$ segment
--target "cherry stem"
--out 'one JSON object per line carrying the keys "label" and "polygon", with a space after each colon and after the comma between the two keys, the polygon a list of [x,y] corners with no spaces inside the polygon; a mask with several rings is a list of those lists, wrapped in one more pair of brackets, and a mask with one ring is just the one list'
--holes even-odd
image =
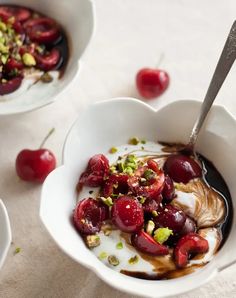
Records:
{"label": "cherry stem", "polygon": [[55,129],[56,128],[52,128],[48,133],[44,139],[43,140],[39,148],[41,149],[44,145],[45,143],[52,134],[54,133]]}
{"label": "cherry stem", "polygon": [[157,63],[156,68],[159,68],[164,58],[164,53],[162,52],[159,57],[159,59]]}

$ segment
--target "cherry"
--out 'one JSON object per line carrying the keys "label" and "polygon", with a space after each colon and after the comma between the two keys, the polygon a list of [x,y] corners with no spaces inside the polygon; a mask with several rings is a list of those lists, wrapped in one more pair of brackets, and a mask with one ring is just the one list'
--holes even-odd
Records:
{"label": "cherry", "polygon": [[164,167],[164,171],[176,182],[188,183],[190,180],[199,177],[201,177],[202,173],[201,167],[199,165],[194,159],[186,155],[176,154],[178,155],[173,155],[169,156],[165,162]]}
{"label": "cherry", "polygon": [[158,209],[158,214],[154,219],[155,224],[156,224],[160,227],[167,227],[173,231],[175,233],[177,233],[181,231],[184,226],[186,220],[186,216],[184,212],[181,210],[180,210],[169,204],[163,207]]}
{"label": "cherry", "polygon": [[149,198],[158,198],[161,193],[164,186],[165,177],[163,171],[160,169],[155,161],[151,159],[147,161],[147,166],[139,167],[135,172],[133,176],[129,177],[128,182],[128,184],[132,192],[136,194],[138,196],[143,196]]}
{"label": "cherry", "polygon": [[48,52],[46,54],[42,55],[35,52],[34,55],[35,58],[37,63],[37,67],[42,70],[47,71],[54,69],[59,64],[61,59],[61,55],[58,49],[55,48]]}
{"label": "cherry", "polygon": [[17,60],[13,58],[9,58],[7,61],[7,63],[5,65],[4,69],[8,74],[16,70],[21,70],[25,67],[24,66],[22,62]]}
{"label": "cherry", "polygon": [[79,202],[74,211],[73,218],[74,224],[78,231],[83,234],[94,234],[100,231],[102,223],[104,219],[104,211],[98,201],[95,200],[91,198],[87,198],[80,201]]}
{"label": "cherry", "polygon": [[209,247],[208,241],[199,235],[195,233],[191,233],[184,236],[178,241],[176,246],[174,250],[174,256],[176,264],[178,267],[182,268],[186,266],[188,262],[189,256],[193,253],[205,253],[208,251]]}
{"label": "cherry", "polygon": [[111,210],[111,215],[113,223],[118,227],[121,231],[131,233],[136,232],[142,228],[144,222],[144,218],[143,211],[142,207],[138,200],[133,197],[129,196],[122,196],[115,200]]}
{"label": "cherry", "polygon": [[42,147],[49,136],[53,133],[54,129],[49,132],[49,133],[45,139],[40,147],[40,149],[34,150],[25,149],[19,152],[17,156],[15,165],[17,174],[22,180],[28,181],[32,181],[42,183],[51,171],[55,170],[56,164],[56,160],[54,155],[51,151],[47,149],[43,149]]}
{"label": "cherry", "polygon": [[45,17],[41,17],[39,18],[35,18],[28,20],[25,24],[24,22],[24,26],[26,29],[27,33],[32,41],[34,41],[40,43],[48,44],[49,43],[55,43],[60,37],[60,31],[58,25],[54,20]]}
{"label": "cherry", "polygon": [[22,82],[22,78],[21,76],[17,76],[17,77],[12,78],[8,80],[4,83],[0,83],[0,95],[3,95],[11,93],[17,90],[20,86]]}
{"label": "cherry", "polygon": [[97,154],[90,158],[90,159],[88,163],[86,171],[81,175],[79,180],[79,184],[88,186],[92,187],[96,187],[101,186],[104,182],[104,178],[108,175],[109,171],[109,162],[107,158],[102,154]]}
{"label": "cherry", "polygon": [[22,7],[8,6],[2,6],[1,4],[0,11],[0,17],[1,17],[5,20],[6,20],[13,16],[17,21],[22,22],[26,21],[31,16],[31,12],[27,9]]}
{"label": "cherry", "polygon": [[144,212],[147,213],[152,213],[152,212],[157,210],[162,200],[162,196],[161,195],[159,196],[154,199],[151,198],[147,198],[143,204],[142,204]]}
{"label": "cherry", "polygon": [[132,235],[131,237],[131,241],[132,245],[140,251],[144,253],[146,253],[155,256],[167,255],[169,252],[167,247],[163,245],[158,243],[148,234],[142,230],[137,233]]}
{"label": "cherry", "polygon": [[189,217],[186,217],[186,220],[184,225],[182,229],[179,234],[180,235],[182,236],[190,233],[194,233],[196,230],[196,224],[194,220]]}
{"label": "cherry", "polygon": [[142,68],[138,73],[136,77],[136,82],[137,88],[141,96],[147,99],[150,99],[155,98],[161,95],[167,88],[169,84],[169,75],[164,70],[147,68]]}
{"label": "cherry", "polygon": [[109,176],[109,178],[105,181],[102,192],[104,197],[108,197],[112,195],[113,194],[127,194],[128,190],[128,183],[127,183],[129,176],[125,174],[117,175],[119,174],[113,174]]}
{"label": "cherry", "polygon": [[165,201],[170,202],[174,198],[175,192],[174,184],[172,179],[167,175],[165,177],[164,189],[163,187],[162,195],[165,200]]}

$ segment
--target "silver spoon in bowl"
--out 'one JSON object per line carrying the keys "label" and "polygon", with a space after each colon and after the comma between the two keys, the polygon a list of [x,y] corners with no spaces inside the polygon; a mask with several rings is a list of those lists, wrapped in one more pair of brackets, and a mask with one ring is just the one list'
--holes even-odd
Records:
{"label": "silver spoon in bowl", "polygon": [[236,21],[234,21],[228,36],[222,52],[217,65],[205,97],[201,107],[200,113],[193,127],[188,143],[181,151],[188,154],[193,154],[195,153],[194,149],[197,139],[200,130],[216,97],[234,62],[236,58]]}

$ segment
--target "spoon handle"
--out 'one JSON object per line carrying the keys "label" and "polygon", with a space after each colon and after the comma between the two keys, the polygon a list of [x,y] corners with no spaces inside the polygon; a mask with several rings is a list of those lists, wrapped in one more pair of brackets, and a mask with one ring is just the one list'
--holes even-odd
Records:
{"label": "spoon handle", "polygon": [[202,104],[200,113],[194,125],[190,138],[188,146],[191,148],[193,148],[196,142],[197,136],[210,109],[220,89],[236,58],[236,21],[234,21],[228,36],[226,42],[219,60],[214,73],[208,89],[204,100]]}

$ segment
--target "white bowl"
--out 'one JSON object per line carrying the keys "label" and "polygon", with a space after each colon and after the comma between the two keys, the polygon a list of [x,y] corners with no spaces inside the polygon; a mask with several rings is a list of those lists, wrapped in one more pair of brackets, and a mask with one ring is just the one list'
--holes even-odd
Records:
{"label": "white bowl", "polygon": [[[71,215],[76,203],[76,196],[75,187],[81,173],[85,168],[89,158],[96,153],[107,153],[109,148],[127,143],[130,137],[135,136],[153,141],[157,140],[186,143],[200,107],[200,103],[195,101],[181,101],[170,104],[157,111],[144,103],[134,99],[126,98],[121,98],[94,104],[81,114],[69,133],[65,143],[64,152],[64,165],[58,168],[48,176],[43,186],[41,199],[40,216],[45,226],[53,238],[62,250],[76,261],[91,269],[102,279],[110,285],[126,292],[147,297],[163,297],[180,294],[198,287],[210,280],[221,270],[236,260],[235,244],[236,240],[235,223],[234,219],[232,230],[225,244],[210,263],[192,274],[172,280],[150,281],[133,278],[114,271],[103,264],[84,244],[71,222]],[[198,151],[211,160],[226,180],[231,192],[232,198],[236,197],[235,171],[236,167],[236,137],[235,133],[236,125],[235,119],[221,106],[214,106],[211,111],[206,123],[200,134],[197,146]]]}
{"label": "white bowl", "polygon": [[6,4],[12,4],[25,6],[31,8],[57,20],[64,28],[68,36],[70,49],[69,60],[64,74],[62,78],[49,84],[37,83],[28,90],[21,92],[18,90],[15,92],[6,96],[0,96],[0,115],[6,115],[27,112],[47,105],[53,102],[58,98],[58,94],[65,90],[75,77],[80,69],[80,60],[86,49],[90,41],[93,34],[95,24],[94,7],[93,2],[89,0],[49,0],[51,1],[43,0],[39,1],[25,0],[8,0],[3,2]]}
{"label": "white bowl", "polygon": [[1,199],[0,200],[0,269],[2,267],[8,252],[11,242],[12,239],[11,230],[9,219],[6,208],[3,203]]}

